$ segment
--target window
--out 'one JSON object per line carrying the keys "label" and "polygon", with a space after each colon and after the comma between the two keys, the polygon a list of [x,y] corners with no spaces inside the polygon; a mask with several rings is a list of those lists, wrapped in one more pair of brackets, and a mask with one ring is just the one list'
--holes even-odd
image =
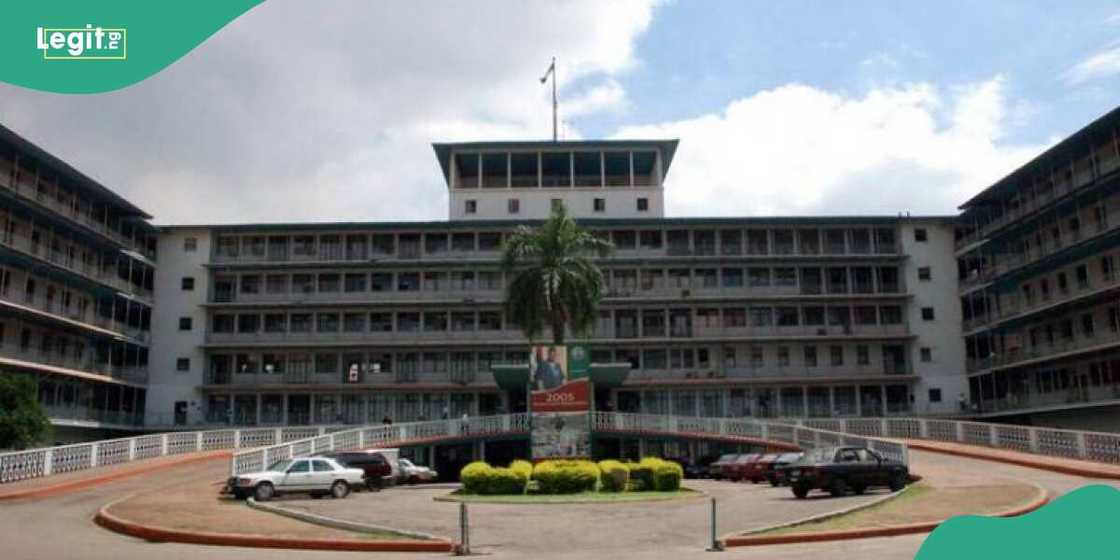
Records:
{"label": "window", "polygon": [[192,237],[184,238],[183,245],[183,252],[195,252],[197,249],[197,238]]}
{"label": "window", "polygon": [[192,330],[192,318],[188,317],[179,317],[179,331],[188,331]]}
{"label": "window", "polygon": [[920,350],[920,361],[928,363],[928,362],[932,362],[932,352],[931,348],[926,347],[922,347]]}
{"label": "window", "polygon": [[477,201],[473,199],[469,199],[465,201],[465,206],[464,210],[465,214],[477,214]]}
{"label": "window", "polygon": [[857,345],[857,365],[870,365],[869,349],[868,345]]}
{"label": "window", "polygon": [[941,402],[942,395],[941,393],[941,389],[937,388],[930,388],[928,394],[929,402],[933,403],[937,402]]}
{"label": "window", "polygon": [[638,212],[647,212],[649,205],[648,198],[641,197],[636,200],[636,207]]}
{"label": "window", "polygon": [[605,208],[606,204],[605,198],[593,198],[593,211],[599,213],[605,212]]}
{"label": "window", "polygon": [[185,372],[190,370],[190,358],[178,358],[176,361],[176,370],[181,372]]}
{"label": "window", "polygon": [[520,203],[519,199],[514,198],[507,201],[507,210],[509,214],[518,214],[520,210]]}
{"label": "window", "polygon": [[844,350],[842,346],[836,345],[830,346],[830,357],[832,366],[842,366],[844,361]]}
{"label": "window", "polygon": [[192,277],[183,277],[181,280],[181,289],[184,291],[194,291],[195,279]]}
{"label": "window", "polygon": [[931,281],[931,267],[918,267],[918,277],[920,281]]}
{"label": "window", "polygon": [[807,367],[815,367],[818,365],[817,350],[816,346],[805,346],[803,350],[804,350],[804,365]]}
{"label": "window", "polygon": [[934,308],[930,307],[922,307],[921,310],[921,316],[923,320],[930,321],[934,320],[935,315]]}
{"label": "window", "polygon": [[927,242],[928,238],[926,229],[922,228],[918,228],[914,230],[915,242]]}

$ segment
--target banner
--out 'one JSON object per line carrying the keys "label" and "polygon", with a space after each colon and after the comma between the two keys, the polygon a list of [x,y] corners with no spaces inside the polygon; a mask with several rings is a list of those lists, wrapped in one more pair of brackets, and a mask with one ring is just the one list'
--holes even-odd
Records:
{"label": "banner", "polygon": [[530,362],[531,455],[534,460],[557,458],[589,457],[591,441],[590,426],[590,416],[592,393],[590,380],[587,376],[587,366],[586,353],[582,347],[568,348],[564,346],[542,345],[532,348]]}

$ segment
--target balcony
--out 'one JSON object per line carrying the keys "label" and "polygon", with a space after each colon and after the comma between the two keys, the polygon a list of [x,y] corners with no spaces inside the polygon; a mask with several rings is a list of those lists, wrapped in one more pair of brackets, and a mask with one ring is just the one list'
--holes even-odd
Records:
{"label": "balcony", "polygon": [[[482,381],[481,386],[493,387],[489,371],[474,370],[466,371],[454,371],[440,370],[426,371],[416,367],[399,371],[361,372],[358,383],[349,381],[348,375],[342,372],[319,373],[307,371],[263,373],[208,373],[206,377],[206,385],[241,387],[255,387],[271,385],[295,385],[350,386],[356,387],[413,384],[452,385],[475,385]],[[408,364],[398,364],[408,368]]]}
{"label": "balcony", "polygon": [[499,302],[503,293],[500,288],[476,288],[457,290],[448,289],[442,290],[405,290],[332,292],[257,293],[253,294],[241,292],[236,294],[216,293],[212,299],[212,303],[265,304],[317,304],[346,305],[352,303],[364,303],[448,301],[460,301],[471,300],[487,302]]}
{"label": "balcony", "polygon": [[699,338],[812,338],[819,337],[826,338],[865,337],[900,338],[910,336],[908,328],[905,324],[892,325],[805,326],[735,327],[694,326],[694,337]]}
{"label": "balcony", "polygon": [[1000,398],[983,399],[978,403],[981,414],[988,414],[1019,411],[1040,408],[1063,408],[1085,404],[1120,400],[1120,385],[1105,385],[1090,387],[1071,387],[1067,390],[1061,390],[1044,393],[1030,393],[1010,394]]}
{"label": "balcony", "polygon": [[[60,297],[50,299],[41,294],[31,298],[25,297],[20,298],[0,295],[0,301],[7,302],[14,306],[27,308],[51,315],[66,322],[80,323],[80,326],[102,334],[112,334],[130,338],[140,343],[147,343],[150,337],[149,332],[103,316],[95,312],[92,304],[82,312],[77,305],[64,306]],[[112,331],[107,333],[102,331]]]}
{"label": "balcony", "polygon": [[1114,273],[1107,275],[1094,275],[1085,286],[1067,289],[1066,293],[1057,292],[1061,297],[1040,298],[1028,305],[1022,302],[1021,296],[1016,295],[1014,299],[1003,305],[997,313],[964,321],[964,331],[967,333],[985,326],[992,326],[1010,320],[1029,316],[1042,311],[1053,309],[1074,301],[1092,298],[1106,294],[1120,287],[1120,274]]}
{"label": "balcony", "polygon": [[49,249],[45,243],[32,241],[29,237],[17,234],[0,234],[0,245],[21,253],[55,265],[60,268],[79,275],[88,280],[109,286],[122,292],[140,296],[150,301],[153,296],[151,291],[136,285],[118,276],[113,270],[99,268],[96,264],[87,263],[58,251]]}
{"label": "balcony", "polygon": [[442,261],[462,261],[471,260],[498,261],[500,257],[500,250],[461,250],[453,249],[430,251],[423,251],[420,246],[411,244],[401,244],[399,252],[395,254],[375,249],[371,251],[361,250],[345,250],[341,247],[297,252],[293,251],[276,252],[272,251],[251,251],[239,250],[228,252],[215,252],[212,258],[215,264],[261,264],[284,263],[330,264],[347,263],[368,263],[372,261],[414,261],[419,260]]}
{"label": "balcony", "polygon": [[39,191],[35,186],[26,182],[16,183],[10,182],[10,174],[6,168],[0,171],[0,186],[15,194],[20,198],[33,204],[73,223],[81,226],[86,230],[106,238],[116,244],[135,251],[150,259],[156,257],[145,247],[135,242],[91,215],[92,208],[87,207],[85,211],[79,211],[71,205],[60,203],[56,198]]}
{"label": "balcony", "polygon": [[525,338],[520,331],[505,330],[453,331],[446,330],[433,332],[415,331],[373,332],[292,332],[218,333],[210,332],[206,334],[206,343],[214,345],[263,345],[267,344],[300,345],[366,344],[370,343],[407,345],[414,344],[465,343],[483,343],[524,342]]}
{"label": "balcony", "polygon": [[1120,345],[1120,339],[1113,333],[1099,331],[1092,337],[1075,337],[1064,340],[1057,340],[1052,344],[1043,343],[1031,348],[1015,349],[999,354],[994,354],[987,358],[966,360],[966,369],[969,374],[991,369],[1005,369],[1015,367],[1029,363],[1061,358],[1089,351],[1102,350]]}
{"label": "balcony", "polygon": [[112,411],[83,407],[45,406],[45,412],[52,423],[57,424],[77,423],[82,424],[89,423],[110,426],[120,426],[139,427],[144,425],[144,411],[131,412],[123,411]]}
{"label": "balcony", "polygon": [[71,355],[60,355],[56,352],[46,352],[33,348],[22,348],[13,343],[0,344],[0,359],[6,358],[45,366],[49,366],[102,376],[129,382],[142,384],[147,382],[148,374],[146,366],[131,366],[113,365],[107,361],[95,358],[92,351],[83,356],[78,357]]}

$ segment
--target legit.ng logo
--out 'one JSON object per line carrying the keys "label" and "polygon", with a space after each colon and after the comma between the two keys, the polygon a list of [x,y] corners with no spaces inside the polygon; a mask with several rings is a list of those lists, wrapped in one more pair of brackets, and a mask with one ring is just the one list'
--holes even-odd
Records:
{"label": "legit.ng logo", "polygon": [[37,28],[37,49],[42,51],[44,60],[123,60],[127,58],[127,30],[123,28],[109,28],[95,27],[91,24],[86,24],[84,28]]}

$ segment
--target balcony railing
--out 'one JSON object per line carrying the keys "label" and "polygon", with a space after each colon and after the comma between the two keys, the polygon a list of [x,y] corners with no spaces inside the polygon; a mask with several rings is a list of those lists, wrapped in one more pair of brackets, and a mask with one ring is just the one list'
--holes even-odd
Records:
{"label": "balcony railing", "polygon": [[980,413],[1006,412],[1027,409],[1120,400],[1120,385],[1103,385],[1094,387],[1072,387],[1067,390],[1062,390],[1043,393],[1029,393],[1009,394],[999,399],[983,399],[978,404]]}
{"label": "balcony railing", "polygon": [[0,300],[9,302],[16,305],[27,307],[50,314],[55,316],[113,332],[130,338],[141,343],[147,343],[151,334],[147,331],[101,315],[95,312],[92,304],[88,305],[84,312],[75,303],[68,306],[63,305],[61,296],[49,300],[44,293],[33,297],[11,297],[0,294]]}
{"label": "balcony railing", "polygon": [[144,246],[135,242],[96,218],[90,215],[87,208],[85,212],[77,210],[72,205],[59,203],[57,199],[39,191],[35,186],[28,183],[19,184],[11,181],[8,173],[0,170],[0,187],[4,187],[16,194],[22,199],[33,202],[38,206],[104,237],[119,245],[135,251],[149,258],[156,256]]}
{"label": "balcony railing", "polygon": [[94,264],[88,263],[55,250],[50,249],[46,243],[33,241],[28,237],[18,234],[11,234],[0,232],[0,246],[4,246],[19,252],[51,263],[64,269],[80,275],[88,279],[114,288],[126,293],[138,295],[149,300],[152,298],[152,292],[118,276],[114,270],[101,268]]}
{"label": "balcony railing", "polygon": [[1061,356],[1070,353],[1120,345],[1120,338],[1107,332],[1098,331],[1091,337],[1078,336],[1064,340],[1056,339],[1053,344],[1042,343],[1034,347],[1013,349],[1007,352],[980,359],[970,359],[966,361],[966,369],[969,374],[988,369],[1013,367],[1029,361]]}
{"label": "balcony railing", "polygon": [[286,332],[270,333],[266,332],[244,333],[207,333],[206,338],[207,343],[217,344],[228,343],[263,343],[318,344],[335,342],[342,343],[393,343],[406,344],[424,342],[454,341],[460,342],[525,341],[521,331],[502,330],[446,331],[346,332]]}
{"label": "balcony railing", "polygon": [[46,366],[50,366],[108,377],[134,383],[146,383],[148,376],[147,366],[133,366],[115,365],[105,360],[99,359],[94,356],[92,351],[87,350],[84,356],[61,355],[57,352],[47,352],[34,348],[22,348],[13,343],[5,343],[0,346],[0,358],[7,358]]}
{"label": "balcony railing", "polygon": [[1055,290],[1060,297],[1051,296],[1046,298],[1040,297],[1029,305],[1021,303],[1021,296],[1016,295],[1014,300],[1002,305],[998,312],[963,321],[964,331],[968,332],[987,325],[1014,318],[1027,316],[1042,310],[1053,308],[1069,302],[1091,297],[1105,293],[1120,286],[1120,274],[1112,273],[1107,275],[1091,277],[1085,285],[1074,288],[1068,289],[1064,293],[1059,290]]}
{"label": "balcony railing", "polygon": [[212,300],[216,303],[280,303],[291,304],[314,303],[328,303],[333,304],[396,301],[438,301],[471,299],[487,301],[498,301],[502,294],[501,288],[474,288],[466,289],[389,291],[317,292],[263,293],[239,293],[235,295],[226,293],[215,294]]}

